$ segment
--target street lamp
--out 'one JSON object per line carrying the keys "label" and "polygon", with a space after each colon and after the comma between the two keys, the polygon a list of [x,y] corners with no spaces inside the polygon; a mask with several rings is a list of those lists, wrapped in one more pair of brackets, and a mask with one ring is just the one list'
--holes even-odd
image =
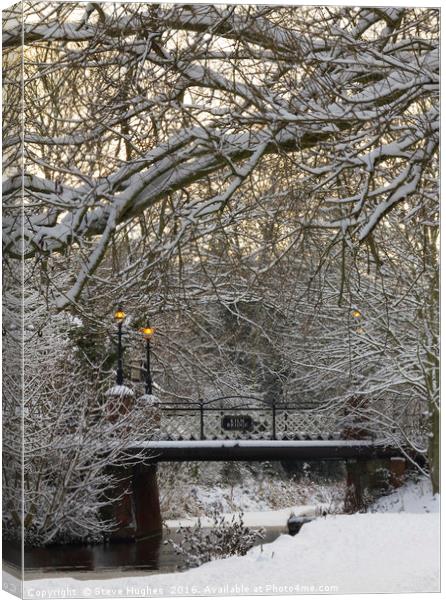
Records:
{"label": "street lamp", "polygon": [[363,334],[365,330],[361,326],[361,322],[363,319],[363,315],[361,311],[357,308],[353,308],[351,314],[354,320],[354,331],[358,334]]}
{"label": "street lamp", "polygon": [[140,328],[140,332],[143,336],[146,341],[146,378],[145,393],[148,395],[152,395],[152,383],[150,367],[150,340],[152,336],[155,332],[155,329],[151,327],[148,323],[147,326]]}
{"label": "street lamp", "polygon": [[122,356],[123,352],[122,345],[122,324],[126,316],[126,314],[120,305],[114,313],[115,322],[116,320],[118,327],[118,354],[117,365],[116,384],[120,386],[123,385],[124,380],[123,373],[123,365]]}

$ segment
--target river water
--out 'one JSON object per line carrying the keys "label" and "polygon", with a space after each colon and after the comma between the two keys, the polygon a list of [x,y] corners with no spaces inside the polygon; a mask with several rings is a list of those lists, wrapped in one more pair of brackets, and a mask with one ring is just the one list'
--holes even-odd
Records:
{"label": "river water", "polygon": [[[31,548],[25,549],[25,564],[26,578],[44,577],[50,574],[68,576],[88,572],[100,573],[102,577],[107,577],[108,572],[116,578],[117,573],[128,574],[132,572],[150,571],[161,572],[175,572],[182,566],[182,562],[170,544],[164,543],[168,537],[180,545],[181,541],[181,534],[165,531],[162,536],[151,537],[134,542],[115,542],[104,544],[89,545],[83,544],[73,545],[54,545],[43,548]],[[7,564],[16,565],[20,564],[20,549],[5,542],[3,548],[3,559]],[[258,540],[256,545],[272,542],[280,535],[286,532],[286,527],[264,527],[265,535],[263,540]]]}

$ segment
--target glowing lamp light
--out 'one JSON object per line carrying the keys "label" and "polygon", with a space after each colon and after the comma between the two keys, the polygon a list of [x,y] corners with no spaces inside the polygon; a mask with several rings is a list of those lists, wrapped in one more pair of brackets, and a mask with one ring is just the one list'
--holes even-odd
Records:
{"label": "glowing lamp light", "polygon": [[119,308],[118,308],[114,314],[114,316],[115,320],[119,323],[123,321],[125,319],[126,315],[126,314],[121,307]]}
{"label": "glowing lamp light", "polygon": [[149,327],[141,327],[139,331],[141,332],[146,339],[150,339],[150,338],[155,332],[155,328]]}
{"label": "glowing lamp light", "polygon": [[361,312],[357,309],[356,309],[352,311],[352,316],[355,318],[360,318],[362,316]]}

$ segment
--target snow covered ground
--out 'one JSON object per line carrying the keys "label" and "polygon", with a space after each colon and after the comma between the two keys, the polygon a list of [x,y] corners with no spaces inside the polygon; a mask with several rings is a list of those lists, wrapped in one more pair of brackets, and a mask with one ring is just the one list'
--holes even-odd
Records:
{"label": "snow covered ground", "polygon": [[437,514],[391,513],[364,514],[331,516],[308,523],[296,537],[280,536],[274,543],[253,549],[244,557],[233,557],[208,563],[184,573],[131,577],[122,577],[118,579],[81,581],[71,578],[49,579],[26,581],[24,593],[26,598],[71,596],[78,597],[130,596],[229,595],[273,594],[278,593],[324,593],[430,592],[439,591],[439,520]]}
{"label": "snow covered ground", "polygon": [[395,512],[426,513],[439,512],[440,508],[440,499],[439,495],[433,496],[431,490],[431,485],[429,479],[425,478],[418,481],[409,481],[402,488],[395,490],[392,494],[382,497],[370,506],[369,512]]}
{"label": "snow covered ground", "polygon": [[168,521],[192,519],[202,515],[243,512],[247,515],[256,512],[274,511],[295,506],[310,506],[323,505],[329,508],[329,512],[342,512],[345,493],[345,473],[339,473],[337,478],[322,476],[314,476],[311,471],[293,475],[285,472],[280,463],[256,465],[254,469],[252,464],[184,463],[180,470],[172,463],[160,463],[159,473],[162,513]]}
{"label": "snow covered ground", "polygon": [[350,515],[331,515],[326,518],[319,518],[305,525],[297,537],[282,535],[273,543],[252,549],[246,557],[233,557],[205,564],[195,569],[182,573],[117,578],[110,580],[99,579],[86,581],[69,578],[31,580],[26,582],[24,593],[26,598],[47,597],[95,597],[116,596],[139,597],[143,596],[224,595],[325,593],[432,592],[439,591],[439,531],[438,501],[430,496],[427,483],[411,484],[375,504],[371,510],[389,511]]}

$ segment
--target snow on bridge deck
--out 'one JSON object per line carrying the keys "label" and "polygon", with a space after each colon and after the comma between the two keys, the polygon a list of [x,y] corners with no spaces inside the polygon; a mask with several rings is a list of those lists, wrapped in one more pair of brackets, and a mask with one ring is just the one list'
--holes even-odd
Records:
{"label": "snow on bridge deck", "polygon": [[319,440],[297,441],[269,440],[199,440],[197,441],[149,441],[136,443],[128,449],[139,452],[146,451],[156,461],[238,461],[283,460],[289,459],[300,460],[333,460],[356,459],[389,458],[404,456],[404,450],[387,445],[383,442],[363,440]]}

